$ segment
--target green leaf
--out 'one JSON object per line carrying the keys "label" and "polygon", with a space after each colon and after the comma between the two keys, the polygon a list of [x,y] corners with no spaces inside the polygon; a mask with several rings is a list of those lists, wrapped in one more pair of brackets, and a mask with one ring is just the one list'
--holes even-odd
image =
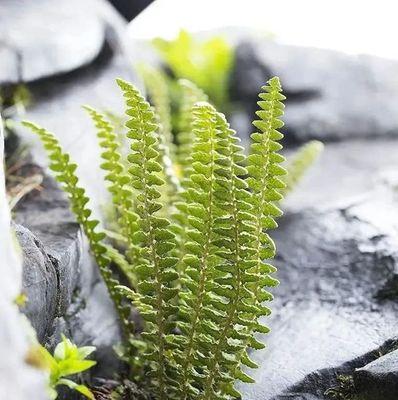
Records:
{"label": "green leaf", "polygon": [[58,383],[60,385],[65,385],[70,388],[70,389],[75,390],[82,394],[87,398],[91,400],[95,400],[94,394],[93,394],[87,386],[81,384],[77,384],[74,382],[68,379],[60,379]]}

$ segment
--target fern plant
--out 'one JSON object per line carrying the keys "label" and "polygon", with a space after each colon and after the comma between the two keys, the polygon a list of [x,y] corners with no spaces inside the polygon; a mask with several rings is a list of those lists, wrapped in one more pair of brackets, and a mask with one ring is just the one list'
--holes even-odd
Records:
{"label": "fern plant", "polygon": [[[266,333],[269,329],[260,322],[260,317],[269,315],[270,309],[264,303],[273,299],[269,289],[279,283],[273,276],[275,268],[266,261],[275,256],[275,246],[268,232],[277,226],[275,219],[282,214],[277,206],[284,188],[281,150],[283,101],[279,79],[274,77],[262,89],[249,156],[245,155],[238,138],[222,114],[205,101],[205,94],[188,82],[181,82],[186,102],[181,117],[181,149],[176,148],[180,181],[176,190],[168,176],[167,142],[162,137],[165,133],[158,111],[147,102],[133,85],[122,80],[117,81],[125,99],[127,120],[126,135],[131,150],[126,160],[121,156],[118,136],[105,116],[91,108],[87,109],[96,126],[103,161],[102,165],[116,214],[116,233],[99,229],[99,222],[91,217],[87,196],[78,183],[75,165],[61,148],[53,134],[29,122],[24,124],[39,136],[49,154],[51,168],[69,196],[72,209],[87,236],[103,277],[120,316],[125,335],[124,358],[129,361],[132,370],[131,378],[151,389],[155,400],[188,399],[215,400],[241,398],[234,385],[236,380],[253,382],[245,369],[257,367],[248,354],[249,350],[263,348],[256,333]],[[129,304],[139,311],[143,328],[139,329],[129,320]],[[123,286],[116,278],[111,265],[117,265],[127,278]],[[174,191],[173,196],[164,196]]]}

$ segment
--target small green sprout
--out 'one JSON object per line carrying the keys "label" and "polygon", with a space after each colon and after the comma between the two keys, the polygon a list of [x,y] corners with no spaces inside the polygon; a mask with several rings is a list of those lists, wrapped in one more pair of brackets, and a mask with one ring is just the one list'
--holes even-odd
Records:
{"label": "small green sprout", "polygon": [[63,335],[62,340],[56,347],[53,355],[46,349],[42,346],[39,347],[39,351],[42,359],[42,364],[43,368],[49,371],[49,393],[52,400],[57,398],[58,394],[56,390],[57,386],[63,385],[67,386],[71,389],[75,390],[82,394],[87,398],[93,400],[95,399],[93,394],[87,386],[82,384],[79,384],[64,377],[77,374],[87,370],[94,366],[96,363],[95,361],[86,359],[91,353],[95,351],[95,347],[91,346],[78,347]]}

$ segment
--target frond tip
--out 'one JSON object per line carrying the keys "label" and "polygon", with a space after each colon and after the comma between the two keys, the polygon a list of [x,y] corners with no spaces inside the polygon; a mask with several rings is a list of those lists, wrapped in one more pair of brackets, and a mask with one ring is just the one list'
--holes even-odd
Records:
{"label": "frond tip", "polygon": [[284,180],[286,186],[283,192],[285,197],[292,192],[299,183],[308,170],[314,163],[321,154],[323,152],[324,146],[322,142],[315,140],[311,141],[303,145],[293,154],[292,159],[288,161],[286,166],[287,172],[283,180]]}

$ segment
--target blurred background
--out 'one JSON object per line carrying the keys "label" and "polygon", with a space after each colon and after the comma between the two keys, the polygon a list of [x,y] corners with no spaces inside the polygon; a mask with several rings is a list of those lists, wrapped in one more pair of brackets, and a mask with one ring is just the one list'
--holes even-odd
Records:
{"label": "blurred background", "polygon": [[[387,0],[376,1],[370,0],[331,1],[303,0],[299,1],[291,0],[272,1],[262,0],[247,0],[243,3],[239,1],[217,0],[204,0],[199,2],[194,0],[157,0],[132,22],[130,26],[132,37],[150,39],[159,35],[170,39],[176,35],[180,29],[199,31],[229,26],[250,28],[273,36],[276,40],[289,44],[327,48],[353,54],[371,54],[394,59],[398,58],[398,49],[395,41],[397,29],[394,23],[398,5],[393,1]],[[114,0],[113,3],[118,7],[131,2]],[[126,12],[127,19],[132,13]]]}

